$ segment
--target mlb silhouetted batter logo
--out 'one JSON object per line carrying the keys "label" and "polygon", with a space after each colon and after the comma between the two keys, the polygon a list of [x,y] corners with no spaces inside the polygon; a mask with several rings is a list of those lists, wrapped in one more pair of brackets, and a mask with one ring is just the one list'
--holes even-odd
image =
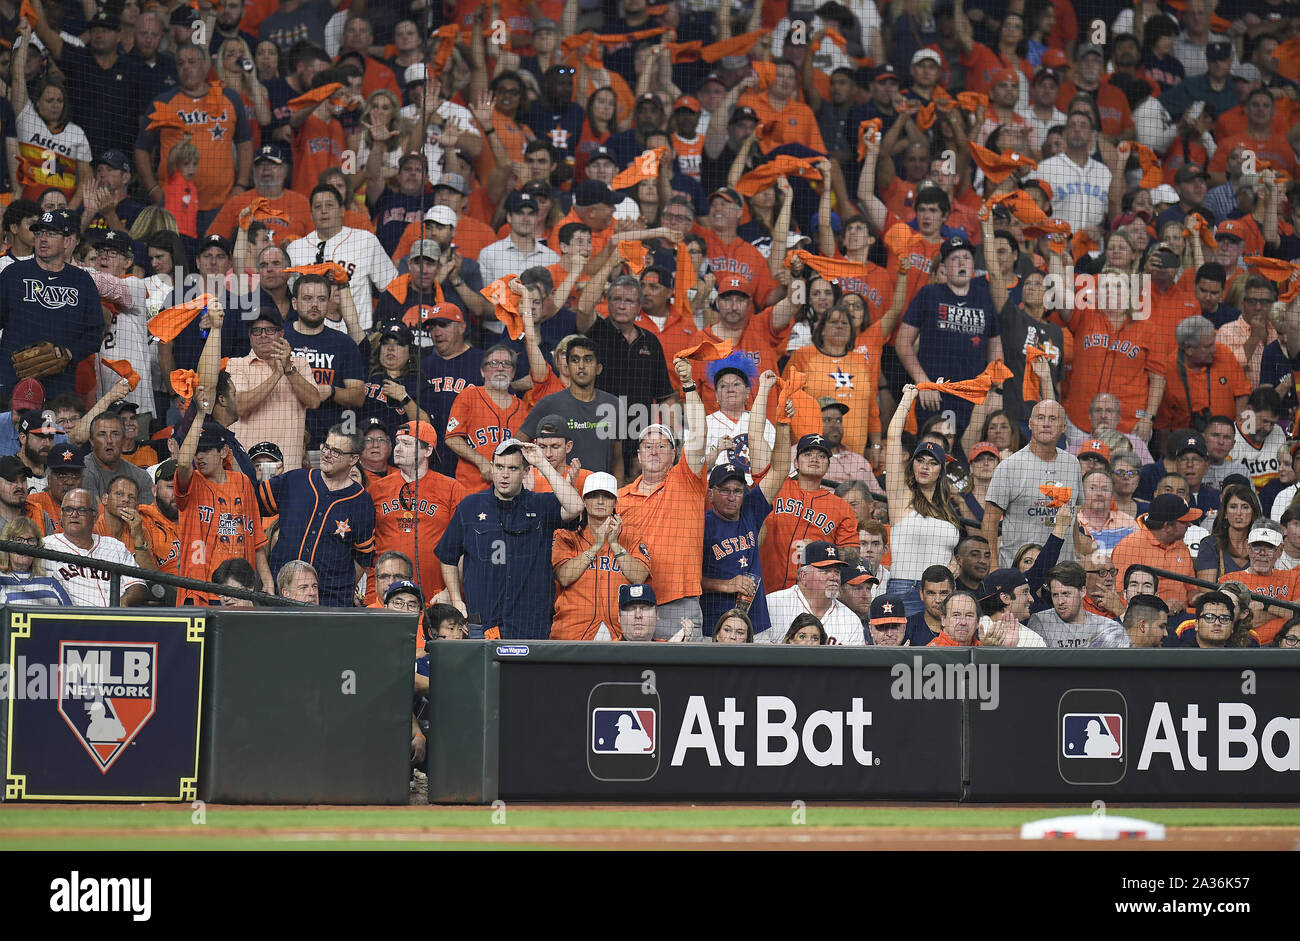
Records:
{"label": "mlb silhouetted batter logo", "polygon": [[1114,714],[1067,714],[1063,719],[1063,756],[1069,758],[1119,758],[1122,753],[1122,717]]}
{"label": "mlb silhouetted batter logo", "polygon": [[593,751],[605,754],[649,754],[655,751],[655,710],[647,708],[597,708],[593,715]]}
{"label": "mlb silhouetted batter logo", "polygon": [[106,774],[155,713],[157,687],[156,667],[158,645],[154,643],[104,642],[86,643],[60,642],[59,712],[101,772]]}

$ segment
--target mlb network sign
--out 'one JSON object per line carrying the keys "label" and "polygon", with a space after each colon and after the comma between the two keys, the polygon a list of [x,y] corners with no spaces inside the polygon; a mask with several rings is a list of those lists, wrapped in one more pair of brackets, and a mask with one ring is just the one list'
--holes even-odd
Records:
{"label": "mlb network sign", "polygon": [[1062,695],[1058,711],[1058,769],[1064,782],[1077,785],[1111,785],[1120,783],[1127,774],[1131,751],[1136,750],[1135,771],[1179,775],[1191,772],[1239,773],[1266,770],[1277,773],[1300,772],[1300,716],[1259,714],[1253,704],[1243,701],[1219,701],[1208,704],[1154,700],[1144,722],[1130,726],[1126,698],[1116,689],[1072,689]]}
{"label": "mlb network sign", "polygon": [[101,773],[107,773],[122,753],[155,714],[157,706],[155,674],[158,652],[157,643],[93,642],[60,642],[58,711]]}

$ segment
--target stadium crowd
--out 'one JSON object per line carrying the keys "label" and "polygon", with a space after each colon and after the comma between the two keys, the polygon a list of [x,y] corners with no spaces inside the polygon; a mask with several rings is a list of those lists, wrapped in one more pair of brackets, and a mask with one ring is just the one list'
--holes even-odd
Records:
{"label": "stadium crowd", "polygon": [[[106,572],[18,554],[19,543],[323,605],[421,612],[425,635],[690,642],[1060,647],[1300,646],[1300,447],[1295,376],[1300,364],[1300,7],[1290,0],[1086,0],[834,0],[445,2],[378,0],[0,0],[0,182],[4,252],[0,262],[0,502],[0,598],[7,603],[108,605]],[[151,590],[146,577],[122,579],[121,604],[249,604],[211,589]]]}

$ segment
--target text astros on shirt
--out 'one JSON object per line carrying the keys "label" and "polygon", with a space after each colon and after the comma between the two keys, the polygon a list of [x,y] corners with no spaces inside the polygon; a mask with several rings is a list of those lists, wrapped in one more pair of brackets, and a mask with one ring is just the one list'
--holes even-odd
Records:
{"label": "text astros on shirt", "polygon": [[774,503],[773,510],[774,514],[785,514],[796,515],[806,522],[819,529],[828,536],[834,532],[836,523],[827,514],[818,511],[812,506],[805,507],[802,500],[797,500],[779,497]]}
{"label": "text astros on shirt", "polygon": [[1085,350],[1095,348],[1099,348],[1125,356],[1134,361],[1143,350],[1141,345],[1121,337],[1112,337],[1105,333],[1084,334],[1082,348]]}

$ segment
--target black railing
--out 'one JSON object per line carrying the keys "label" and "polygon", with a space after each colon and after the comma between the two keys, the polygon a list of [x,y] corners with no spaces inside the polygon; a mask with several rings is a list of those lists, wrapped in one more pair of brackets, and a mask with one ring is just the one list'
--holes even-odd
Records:
{"label": "black railing", "polygon": [[253,604],[290,607],[297,606],[308,607],[304,603],[259,591],[219,584],[84,556],[56,551],[43,547],[0,539],[0,551],[57,562],[62,562],[106,572],[110,575],[110,606],[117,606],[120,602],[122,576],[127,576],[158,585],[181,588],[253,602]]}
{"label": "black railing", "polygon": [[[1147,567],[1160,579],[1167,579],[1204,588],[1210,590],[1222,590],[1222,584],[1157,568]],[[1290,602],[1252,591],[1247,592],[1249,600],[1258,600],[1269,606],[1285,608],[1295,614],[1300,615],[1300,604]]]}

